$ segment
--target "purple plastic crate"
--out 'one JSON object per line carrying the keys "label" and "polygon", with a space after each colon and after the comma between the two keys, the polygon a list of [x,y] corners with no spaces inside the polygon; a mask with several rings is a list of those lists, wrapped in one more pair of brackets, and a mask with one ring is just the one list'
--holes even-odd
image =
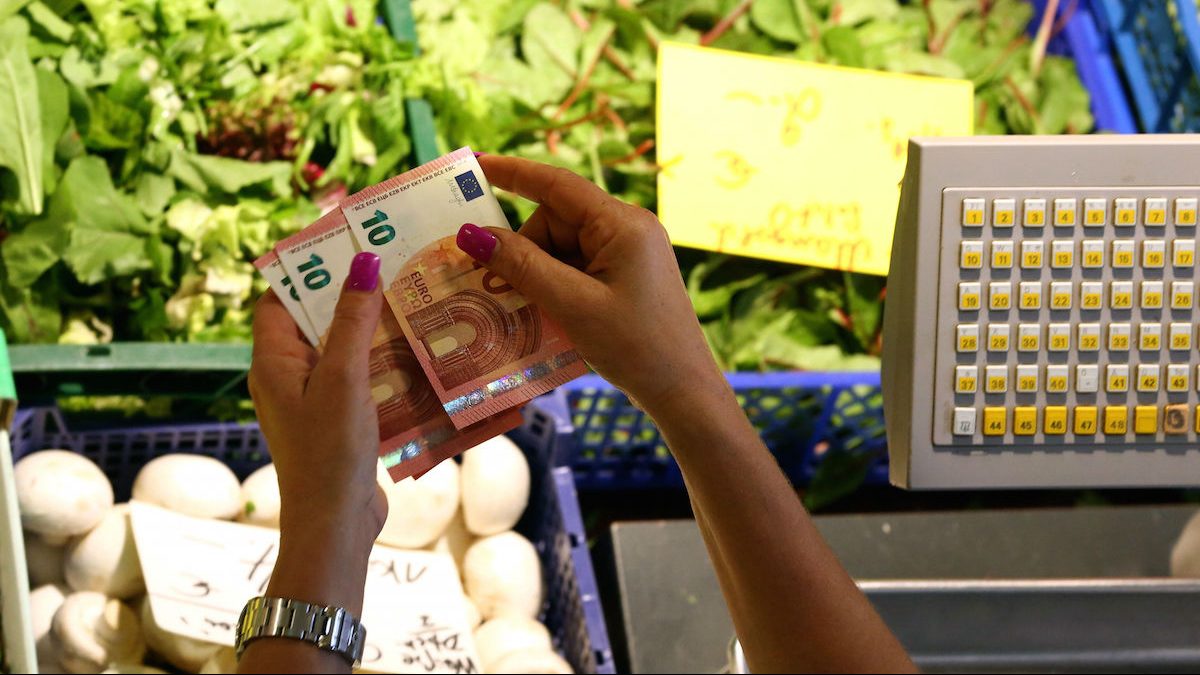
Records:
{"label": "purple plastic crate", "polygon": [[[800,372],[731,373],[726,376],[751,421],[788,476],[797,484],[806,484],[813,478],[823,458],[830,452],[862,453],[872,458],[867,481],[873,484],[887,483],[886,446],[879,372],[824,373]],[[539,401],[540,407],[565,421],[555,443],[556,464],[571,467],[580,490],[683,488],[682,476],[652,420],[617,389],[597,375],[577,379]]]}
{"label": "purple plastic crate", "polygon": [[[535,404],[525,407],[525,424],[509,435],[526,452],[532,476],[530,504],[516,529],[536,545],[541,560],[546,594],[541,616],[554,638],[555,646],[577,672],[614,673],[613,658],[572,476],[568,468],[551,468],[552,453],[563,430],[560,419]],[[118,501],[128,499],[137,470],[149,460],[162,454],[181,452],[213,456],[225,462],[241,479],[270,460],[258,424],[219,423],[125,428],[99,431],[72,432],[56,408],[35,408],[18,412],[11,437],[14,459],[43,449],[59,448],[81,453],[96,462],[112,481]]]}

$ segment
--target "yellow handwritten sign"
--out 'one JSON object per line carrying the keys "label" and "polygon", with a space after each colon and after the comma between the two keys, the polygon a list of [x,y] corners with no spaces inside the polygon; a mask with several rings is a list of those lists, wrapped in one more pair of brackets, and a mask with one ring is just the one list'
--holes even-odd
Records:
{"label": "yellow handwritten sign", "polygon": [[675,44],[663,44],[659,50],[658,105],[659,214],[675,244],[796,263],[886,275],[899,193],[910,136],[971,135],[973,120],[973,91],[971,82],[837,67]]}

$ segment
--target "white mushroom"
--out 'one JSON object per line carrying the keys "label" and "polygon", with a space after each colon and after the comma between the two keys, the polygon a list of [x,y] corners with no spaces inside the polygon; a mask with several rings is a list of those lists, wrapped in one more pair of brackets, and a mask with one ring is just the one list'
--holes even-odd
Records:
{"label": "white mushroom", "polygon": [[187,672],[197,672],[205,663],[219,652],[222,646],[179,635],[162,629],[155,621],[148,596],[142,600],[140,608],[140,617],[145,640],[150,649],[176,667]]}
{"label": "white mushroom", "polygon": [[414,549],[424,547],[433,542],[446,530],[458,506],[460,494],[459,471],[458,465],[452,461],[443,461],[418,479],[408,478],[394,483],[380,463],[378,470],[378,480],[386,495],[388,504],[388,516],[378,539],[379,543],[389,546]]}
{"label": "white mushroom", "polygon": [[536,617],[541,604],[541,579],[540,564],[536,550],[530,542],[516,532],[506,532],[479,539],[469,548],[464,559],[463,576],[468,595],[476,604],[485,620],[504,614],[511,613],[531,618]]}
{"label": "white mushroom", "polygon": [[482,671],[489,673],[494,672],[498,663],[511,652],[528,649],[552,651],[552,641],[549,631],[540,623],[534,619],[515,615],[502,615],[486,621],[474,633],[474,639]]}
{"label": "white mushroom", "polygon": [[242,507],[241,486],[236,476],[224,463],[212,457],[184,454],[168,454],[150,461],[137,473],[132,490],[133,499],[153,504],[194,517],[226,520],[234,518]]}
{"label": "white mushroom", "polygon": [[237,657],[234,648],[230,647],[222,647],[200,668],[199,673],[203,675],[214,675],[231,674],[237,672]]}
{"label": "white mushroom", "polygon": [[134,663],[118,663],[111,666],[102,673],[109,675],[166,675],[166,671],[150,666]]}
{"label": "white mushroom", "polygon": [[534,648],[514,651],[509,653],[499,661],[489,673],[506,674],[520,673],[524,674],[569,675],[573,673],[571,666],[551,650]]}
{"label": "white mushroom", "polygon": [[273,464],[269,464],[253,472],[241,485],[242,506],[237,516],[237,521],[279,529],[280,497],[277,473]]}
{"label": "white mushroom", "polygon": [[25,554],[30,583],[33,588],[49,584],[56,584],[64,582],[64,547],[48,544],[40,536],[25,531],[24,538]]}
{"label": "white mushroom", "polygon": [[66,596],[70,591],[65,586],[56,584],[48,584],[37,587],[30,592],[31,618],[31,624],[38,663],[57,666],[57,649],[51,630],[52,623],[55,615],[63,603]]}
{"label": "white mushroom", "polygon": [[1179,538],[1173,546],[1170,559],[1170,572],[1173,577],[1194,578],[1200,578],[1200,512],[1197,512],[1187,523],[1183,529]]}
{"label": "white mushroom", "polygon": [[484,536],[495,534],[512,529],[525,511],[530,493],[530,471],[527,459],[519,447],[505,436],[499,435],[465,452],[462,461],[462,510],[466,527],[474,534]]}
{"label": "white mushroom", "polygon": [[144,591],[144,584],[131,526],[128,504],[121,504],[114,507],[92,531],[74,539],[67,546],[64,566],[66,582],[76,591],[96,591],[112,597],[127,599]]}
{"label": "white mushroom", "polygon": [[464,597],[465,609],[467,624],[473,631],[480,626],[483,619],[480,611],[473,601],[468,598]]}
{"label": "white mushroom", "polygon": [[85,533],[97,525],[113,504],[112,486],[107,477],[93,462],[79,454],[65,450],[49,450],[31,454],[17,462],[14,468],[14,479],[22,524],[25,529],[40,535],[50,544],[63,544],[69,537]]}
{"label": "white mushroom", "polygon": [[466,528],[460,508],[455,514],[442,535],[429,547],[432,551],[451,555],[454,559],[457,569],[461,572],[466,552],[477,538]]}
{"label": "white mushroom", "polygon": [[67,596],[53,619],[52,632],[60,649],[59,660],[67,671],[73,673],[98,673],[113,663],[141,662],[146,650],[136,614],[118,600],[93,592],[78,592]]}

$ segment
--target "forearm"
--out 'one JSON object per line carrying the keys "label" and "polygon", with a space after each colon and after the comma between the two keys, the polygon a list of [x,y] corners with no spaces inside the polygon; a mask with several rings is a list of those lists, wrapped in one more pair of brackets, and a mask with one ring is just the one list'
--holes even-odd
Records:
{"label": "forearm", "polygon": [[[346,532],[315,527],[311,528],[298,528],[281,536],[280,550],[266,593],[270,597],[281,597],[326,606],[341,607],[360,619],[370,547]],[[350,665],[343,657],[298,640],[278,638],[258,639],[248,645],[239,663],[239,673],[317,672],[332,673],[350,673]]]}
{"label": "forearm", "polygon": [[647,402],[647,409],[661,429],[680,466],[691,495],[694,509],[750,666],[756,672],[911,671],[913,667],[904,650],[824,542],[789,483],[743,413],[727,384],[717,375],[683,395]]}

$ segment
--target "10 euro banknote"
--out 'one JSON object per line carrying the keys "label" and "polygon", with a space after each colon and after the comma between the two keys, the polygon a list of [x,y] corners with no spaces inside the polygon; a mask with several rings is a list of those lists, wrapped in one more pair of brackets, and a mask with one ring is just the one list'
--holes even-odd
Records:
{"label": "10 euro banknote", "polygon": [[465,148],[351,196],[304,230],[278,243],[274,251],[255,262],[311,343],[323,350],[352,257],[363,250],[380,254],[382,281],[387,302],[373,340],[370,361],[372,396],[378,407],[382,458],[394,480],[420,475],[441,461],[521,423],[520,405],[587,370],[560,328],[504,281],[480,266],[458,249],[454,241],[460,225],[468,222],[487,227],[509,227],[472,152]]}

